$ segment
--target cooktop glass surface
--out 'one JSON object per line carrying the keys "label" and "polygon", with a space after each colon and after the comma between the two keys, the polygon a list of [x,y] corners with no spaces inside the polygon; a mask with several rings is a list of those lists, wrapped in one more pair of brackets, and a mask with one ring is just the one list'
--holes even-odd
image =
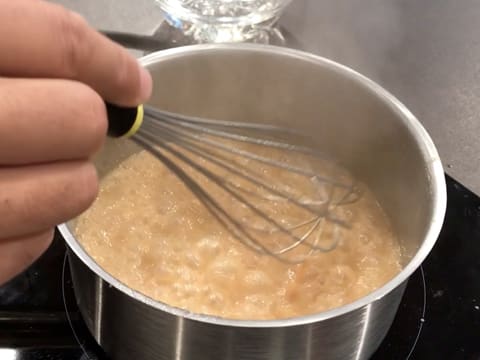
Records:
{"label": "cooktop glass surface", "polygon": [[[448,205],[445,223],[437,244],[422,266],[410,279],[394,323],[372,360],[437,359],[480,360],[480,199],[447,175]],[[65,255],[65,247],[58,232],[52,246],[32,267],[9,283],[0,288],[0,360],[102,360],[107,358],[88,332],[76,307]]]}

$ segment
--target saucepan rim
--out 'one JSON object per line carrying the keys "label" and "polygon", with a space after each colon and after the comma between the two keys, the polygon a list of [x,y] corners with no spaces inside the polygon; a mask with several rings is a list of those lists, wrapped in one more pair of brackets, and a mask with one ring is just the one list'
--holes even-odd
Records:
{"label": "saucepan rim", "polygon": [[328,59],[302,51],[273,46],[250,44],[202,44],[164,50],[152,53],[140,59],[141,64],[147,67],[156,63],[165,61],[180,57],[202,53],[241,52],[249,52],[266,53],[300,60],[327,67],[332,71],[342,73],[361,84],[383,101],[397,114],[399,121],[403,121],[418,144],[425,162],[425,167],[431,182],[430,192],[434,203],[429,226],[423,243],[404,269],[386,284],[365,296],[347,305],[322,312],[304,316],[285,319],[271,320],[235,320],[194,313],[154,300],[122,283],[106,272],[91,258],[77,241],[66,223],[59,226],[59,230],[73,253],[92,271],[109,284],[125,294],[147,305],[164,312],[190,320],[231,327],[269,328],[304,325],[322,321],[340,316],[354,311],[380,299],[404,283],[421,264],[432,249],[437,239],[444,221],[447,200],[445,176],[440,158],[432,139],[418,120],[403,104],[381,86],[352,69]]}

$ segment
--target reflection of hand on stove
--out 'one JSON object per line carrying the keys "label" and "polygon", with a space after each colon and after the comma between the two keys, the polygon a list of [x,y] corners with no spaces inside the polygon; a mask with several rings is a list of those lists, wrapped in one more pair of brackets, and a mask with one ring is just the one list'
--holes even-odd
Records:
{"label": "reflection of hand on stove", "polygon": [[0,311],[13,307],[16,311],[20,311],[24,305],[30,312],[32,308],[37,308],[45,309],[46,306],[53,309],[63,308],[63,303],[62,298],[56,295],[62,284],[62,275],[59,270],[64,260],[65,254],[65,246],[62,239],[56,234],[55,239],[47,251],[27,269],[2,286],[0,286]]}

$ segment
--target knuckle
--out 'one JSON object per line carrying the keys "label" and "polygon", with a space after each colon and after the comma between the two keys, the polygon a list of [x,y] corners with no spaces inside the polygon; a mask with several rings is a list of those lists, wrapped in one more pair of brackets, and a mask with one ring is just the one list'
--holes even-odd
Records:
{"label": "knuckle", "polygon": [[55,18],[57,25],[57,31],[59,35],[60,59],[60,66],[66,77],[74,79],[78,77],[80,70],[93,50],[88,39],[88,26],[85,20],[79,15],[62,7],[58,7],[53,16]]}
{"label": "knuckle", "polygon": [[115,101],[128,101],[132,102],[132,98],[136,97],[139,87],[139,74],[137,62],[123,49],[118,47],[113,50],[116,55],[111,58],[115,59],[111,63],[112,68],[116,70],[109,72],[110,91],[108,92],[110,95],[115,94]]}
{"label": "knuckle", "polygon": [[78,92],[81,99],[78,104],[82,113],[82,127],[87,139],[89,152],[90,155],[96,152],[103,144],[107,131],[108,125],[105,104],[102,98],[93,89],[83,84],[79,83],[79,90]]}
{"label": "knuckle", "polygon": [[0,112],[0,125],[3,125],[4,122],[7,123],[8,119],[14,115],[14,111],[19,108],[19,98],[14,95],[16,94],[10,90],[12,89],[4,88],[0,86],[0,109],[3,109]]}
{"label": "knuckle", "polygon": [[119,71],[114,72],[115,78],[115,82],[120,88],[124,88],[128,90],[132,87],[132,76],[137,74],[137,69],[132,62],[130,58],[123,50],[124,49],[119,49],[117,58],[118,60],[118,67]]}
{"label": "knuckle", "polygon": [[95,200],[97,196],[99,188],[98,178],[95,166],[89,162],[85,162],[80,164],[78,171],[74,179],[75,183],[70,196],[74,196],[73,212],[72,216],[76,216],[87,209]]}

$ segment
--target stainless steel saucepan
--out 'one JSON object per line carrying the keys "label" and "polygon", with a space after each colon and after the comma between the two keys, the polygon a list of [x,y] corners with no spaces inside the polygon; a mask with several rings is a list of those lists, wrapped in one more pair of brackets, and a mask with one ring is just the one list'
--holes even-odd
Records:
{"label": "stainless steel saucepan", "polygon": [[[231,120],[270,122],[294,127],[315,135],[320,148],[334,155],[375,192],[392,221],[405,253],[403,270],[387,284],[359,300],[334,310],[286,320],[258,321],[227,320],[187,312],[153,300],[129,288],[105,272],[84,250],[74,237],[73,222],[61,225],[60,230],[69,247],[69,258],[76,298],[82,314],[90,330],[98,342],[114,360],[331,360],[368,359],[382,341],[394,318],[408,278],[417,269],[433,247],[441,228],[446,207],[446,190],[443,169],[437,152],[429,136],[419,122],[401,103],[379,86],[354,71],[323,58],[288,49],[253,45],[197,45],[153,53],[140,60],[152,73],[155,85],[151,104],[166,110],[194,115]],[[107,144],[97,160],[100,175],[104,175],[129,154],[138,150],[132,143],[118,141]]]}

